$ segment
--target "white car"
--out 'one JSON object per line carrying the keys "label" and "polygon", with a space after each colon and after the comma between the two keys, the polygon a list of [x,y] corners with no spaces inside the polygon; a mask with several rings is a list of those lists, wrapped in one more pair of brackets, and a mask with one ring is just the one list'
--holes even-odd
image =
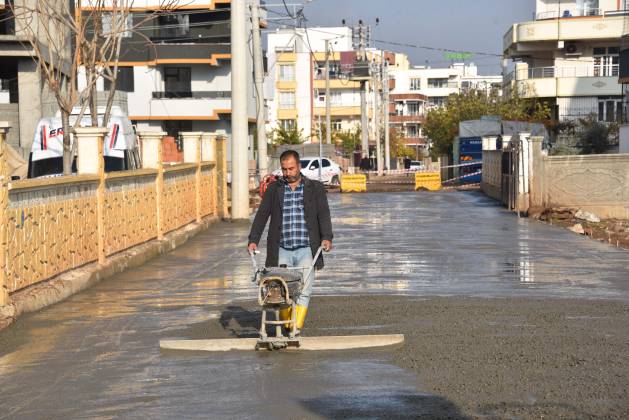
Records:
{"label": "white car", "polygon": [[[322,163],[321,172],[321,182],[328,185],[339,185],[342,171],[339,165],[325,157],[321,159]],[[301,167],[301,172],[307,177],[314,180],[319,180],[319,157],[303,157],[300,159]],[[273,175],[282,176],[281,168],[273,171]]]}
{"label": "white car", "polygon": [[411,160],[409,169],[412,171],[423,171],[425,168],[423,162],[419,161],[412,161]]}

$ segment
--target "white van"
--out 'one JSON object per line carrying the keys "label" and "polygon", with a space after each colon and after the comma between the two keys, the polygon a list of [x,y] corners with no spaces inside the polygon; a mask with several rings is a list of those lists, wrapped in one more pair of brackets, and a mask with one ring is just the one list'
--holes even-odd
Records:
{"label": "white van", "polygon": [[[60,111],[54,117],[42,118],[38,123],[29,157],[28,178],[59,175],[63,173],[63,130]],[[109,132],[104,139],[103,149],[105,164],[106,172],[134,169],[140,167],[135,131],[128,117],[123,113],[119,107],[113,107],[108,125]],[[88,126],[92,124],[88,109],[81,119],[80,126]],[[74,125],[81,109],[75,107],[70,117],[70,124]],[[104,115],[104,108],[98,107],[98,114],[100,124]],[[73,172],[76,172],[75,159],[73,159]],[[71,135],[71,141],[75,140]]]}

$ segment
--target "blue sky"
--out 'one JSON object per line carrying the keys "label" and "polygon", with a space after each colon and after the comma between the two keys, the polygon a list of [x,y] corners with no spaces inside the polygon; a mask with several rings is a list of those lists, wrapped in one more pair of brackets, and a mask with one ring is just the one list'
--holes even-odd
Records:
{"label": "blue sky", "polygon": [[[512,23],[531,20],[535,7],[535,0],[364,0],[314,0],[306,6],[304,12],[310,26],[340,26],[343,18],[349,23],[355,24],[360,19],[373,25],[377,16],[380,20],[380,24],[374,27],[373,38],[381,40],[466,51],[477,51],[502,54],[502,37]],[[404,52],[408,54],[412,65],[426,65],[426,59],[431,67],[449,66],[450,60],[444,59],[444,52],[376,43],[371,46]],[[500,74],[500,58],[476,55],[470,60],[478,65],[480,74]]]}

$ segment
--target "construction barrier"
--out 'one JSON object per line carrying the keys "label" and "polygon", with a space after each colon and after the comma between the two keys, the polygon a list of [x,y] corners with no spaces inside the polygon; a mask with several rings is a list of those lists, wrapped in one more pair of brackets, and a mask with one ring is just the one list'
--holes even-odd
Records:
{"label": "construction barrier", "polygon": [[416,172],[415,177],[415,190],[422,188],[432,191],[436,191],[441,190],[442,186],[441,181],[441,176],[440,172]]}
{"label": "construction barrier", "polygon": [[341,192],[367,192],[367,179],[365,174],[354,174],[352,175],[342,175],[341,180]]}

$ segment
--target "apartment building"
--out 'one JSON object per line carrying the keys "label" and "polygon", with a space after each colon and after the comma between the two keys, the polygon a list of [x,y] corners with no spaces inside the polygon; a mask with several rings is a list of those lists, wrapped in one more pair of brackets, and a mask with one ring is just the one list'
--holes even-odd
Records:
{"label": "apartment building", "polygon": [[[171,11],[160,14],[123,38],[116,87],[126,98],[129,117],[139,130],[156,128],[175,136],[184,131],[205,131],[229,135],[231,131],[231,87],[230,0],[190,0],[179,4]],[[238,88],[247,90],[250,125],[250,158],[253,158],[253,131],[256,115],[255,90],[252,76],[245,85]],[[159,1],[146,1],[143,7],[132,7],[129,22],[139,23],[156,11]],[[99,90],[110,88],[104,80],[97,85]],[[249,75],[253,72],[252,58],[248,54]],[[248,0],[250,4],[259,5],[258,0]]]}
{"label": "apartment building", "polygon": [[592,114],[601,122],[619,121],[622,114],[622,89],[618,82],[620,43],[628,6],[625,0],[536,0],[534,20],[513,24],[503,37],[504,55],[515,62],[513,72],[508,72],[504,67],[505,79],[505,92],[517,88],[522,97],[547,99],[554,109],[554,118],[561,120],[572,120]]}
{"label": "apartment building", "polygon": [[351,29],[346,27],[325,27],[327,28],[291,29],[279,29],[267,36],[267,54],[268,76],[265,83],[265,88],[269,114],[269,131],[279,127],[287,128],[296,126],[302,130],[306,141],[318,141],[318,127],[319,121],[325,122],[325,43],[327,39],[330,43],[330,83],[331,123],[333,131],[354,129],[360,122],[360,83],[349,80],[341,70],[342,58],[352,53],[352,38]]}
{"label": "apartment building", "polygon": [[[8,121],[11,127],[6,141],[27,159],[30,151],[38,121],[44,116],[51,115],[56,109],[56,103],[53,95],[46,85],[35,59],[35,52],[28,42],[27,35],[23,25],[27,23],[24,19],[16,19],[13,14],[11,3],[18,11],[27,0],[0,0],[0,113],[2,121]],[[30,19],[28,23],[33,29],[33,33],[40,34],[38,19]],[[60,58],[68,59],[71,46],[67,45],[65,51],[57,48],[65,57]],[[38,40],[45,49],[47,43],[43,36]],[[64,60],[56,60],[63,64]]]}
{"label": "apartment building", "polygon": [[427,111],[435,107],[442,106],[449,95],[473,89],[483,91],[488,94],[495,91],[499,95],[502,85],[502,75],[479,75],[477,66],[473,64],[456,63],[446,68],[434,68],[423,66],[417,66],[410,68],[393,68],[389,74],[394,80],[394,86],[390,94],[390,121],[392,126],[397,128],[403,137],[406,145],[414,148],[420,153],[426,153],[429,147],[429,141],[424,135],[422,129]]}

